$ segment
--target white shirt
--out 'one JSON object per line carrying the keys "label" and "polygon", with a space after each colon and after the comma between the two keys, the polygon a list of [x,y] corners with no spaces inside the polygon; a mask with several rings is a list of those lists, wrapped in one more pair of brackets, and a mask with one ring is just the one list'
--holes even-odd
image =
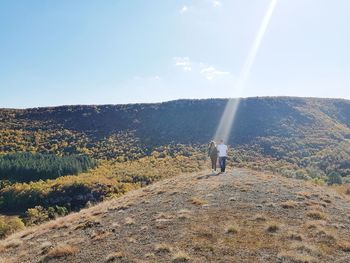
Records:
{"label": "white shirt", "polygon": [[219,153],[218,152],[219,157],[227,157],[228,146],[224,144],[219,144],[217,147],[217,149]]}

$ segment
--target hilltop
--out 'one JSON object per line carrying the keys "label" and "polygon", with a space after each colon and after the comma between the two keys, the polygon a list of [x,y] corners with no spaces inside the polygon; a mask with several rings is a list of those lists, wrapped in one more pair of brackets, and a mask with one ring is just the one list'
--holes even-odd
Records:
{"label": "hilltop", "polygon": [[268,173],[255,172],[247,169],[233,169],[225,175],[207,177],[205,172],[176,176],[137,190],[130,192],[123,196],[42,225],[30,228],[11,236],[0,243],[2,262],[156,262],[345,262],[349,262],[350,254],[350,211],[349,196],[332,188]]}

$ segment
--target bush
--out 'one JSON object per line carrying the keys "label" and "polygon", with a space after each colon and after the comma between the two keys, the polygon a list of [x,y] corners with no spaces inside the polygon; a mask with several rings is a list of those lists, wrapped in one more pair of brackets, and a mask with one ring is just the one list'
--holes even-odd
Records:
{"label": "bush", "polygon": [[26,212],[26,223],[29,225],[38,224],[47,221],[49,218],[49,212],[41,206],[35,206],[35,208],[29,208]]}
{"label": "bush", "polygon": [[337,184],[341,185],[342,183],[342,178],[339,173],[335,172],[331,172],[328,176],[329,177],[328,180],[328,184],[330,185]]}
{"label": "bush", "polygon": [[51,206],[46,209],[44,207],[40,206],[35,206],[35,208],[29,208],[26,212],[26,223],[29,225],[37,224],[53,219],[58,218],[56,217],[67,215],[69,211],[66,207],[59,206],[55,205],[57,206],[51,207]]}
{"label": "bush", "polygon": [[19,230],[25,229],[24,228],[25,226],[21,219],[17,217],[8,217],[10,218],[1,217],[0,220],[0,238],[3,238]]}

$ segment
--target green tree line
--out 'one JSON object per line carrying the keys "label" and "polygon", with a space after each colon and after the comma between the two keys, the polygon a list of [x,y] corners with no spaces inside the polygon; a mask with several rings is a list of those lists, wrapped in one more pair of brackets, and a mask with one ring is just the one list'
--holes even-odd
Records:
{"label": "green tree line", "polygon": [[41,180],[52,179],[66,175],[75,175],[88,170],[88,169],[96,167],[97,161],[87,156],[80,155],[76,155],[60,157],[52,154],[28,153],[15,153],[11,154],[0,155],[0,180],[8,180],[11,182],[27,182]]}

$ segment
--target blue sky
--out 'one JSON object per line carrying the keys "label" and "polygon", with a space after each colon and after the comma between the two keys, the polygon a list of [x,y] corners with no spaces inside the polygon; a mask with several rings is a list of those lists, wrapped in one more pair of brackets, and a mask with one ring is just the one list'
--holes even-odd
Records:
{"label": "blue sky", "polygon": [[44,1],[40,0],[1,0],[0,5],[0,107],[13,107],[18,108],[75,104],[109,104],[164,101],[182,98],[216,98],[242,96],[300,96],[350,98],[350,15],[350,0],[279,0],[255,60],[243,93],[237,94],[235,84],[271,0],[105,0],[101,1],[77,0]]}

